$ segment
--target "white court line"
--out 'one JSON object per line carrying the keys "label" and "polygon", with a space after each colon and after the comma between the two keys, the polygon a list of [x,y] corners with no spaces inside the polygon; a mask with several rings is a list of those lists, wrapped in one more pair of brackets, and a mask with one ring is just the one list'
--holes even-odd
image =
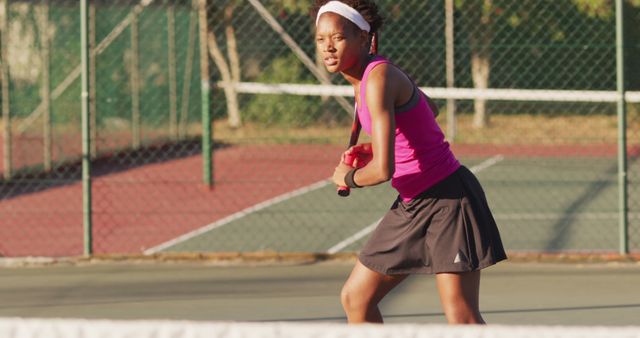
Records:
{"label": "white court line", "polygon": [[490,167],[495,165],[500,162],[504,160],[504,156],[502,155],[497,155],[484,161],[477,165],[470,168],[468,169],[475,174],[480,172]]}
{"label": "white court line", "polygon": [[[328,249],[326,253],[334,254],[340,251],[355,242],[366,236],[374,230],[382,219],[381,217],[380,219],[361,230],[356,233]],[[477,173],[497,164],[505,159],[503,155],[497,155],[492,157],[473,167],[468,169],[474,173]]]}
{"label": "white court line", "polygon": [[355,234],[347,238],[341,242],[335,245],[326,251],[329,254],[334,254],[342,250],[353,243],[356,242],[370,233],[374,230],[382,219],[382,217],[375,222],[369,225]]}
{"label": "white court line", "polygon": [[187,233],[154,247],[148,249],[143,252],[145,255],[149,255],[157,253],[181,242],[183,242],[198,236],[202,234],[224,226],[238,219],[281,202],[327,186],[331,182],[328,180],[324,180],[285,194],[276,197],[260,203],[233,214],[208,225],[202,227]]}

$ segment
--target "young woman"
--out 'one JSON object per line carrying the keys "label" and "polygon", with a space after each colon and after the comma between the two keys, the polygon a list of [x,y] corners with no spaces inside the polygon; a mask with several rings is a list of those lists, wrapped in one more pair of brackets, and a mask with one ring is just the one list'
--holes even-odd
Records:
{"label": "young woman", "polygon": [[[385,295],[409,275],[420,273],[435,274],[441,302],[449,323],[484,323],[479,310],[480,270],[506,258],[498,230],[481,187],[475,176],[456,159],[435,119],[437,112],[431,101],[403,71],[382,56],[370,54],[371,44],[383,21],[374,2],[370,0],[348,0],[336,1],[316,0],[313,13],[316,19],[316,42],[328,72],[340,72],[354,88],[358,115],[364,130],[371,135],[372,143],[356,145],[345,152],[333,175],[335,185],[356,188],[376,185],[391,180],[399,195],[360,253],[359,258],[341,293],[341,298],[349,323],[383,322],[377,305]],[[344,159],[353,154],[357,160],[351,165],[345,164]]]}

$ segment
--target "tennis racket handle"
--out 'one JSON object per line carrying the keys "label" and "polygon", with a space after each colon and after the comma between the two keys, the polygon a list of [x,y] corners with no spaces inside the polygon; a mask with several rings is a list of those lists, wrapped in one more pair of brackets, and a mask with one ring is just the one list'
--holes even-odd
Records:
{"label": "tennis racket handle", "polygon": [[337,192],[339,196],[344,197],[346,197],[350,195],[350,188],[345,186],[341,186],[337,188]]}
{"label": "tennis racket handle", "polygon": [[[350,188],[345,186],[341,186],[337,188],[337,192],[339,196],[344,197],[346,197],[350,195]],[[344,163],[350,166],[353,166],[353,163],[357,156],[354,154],[346,154],[344,158]]]}

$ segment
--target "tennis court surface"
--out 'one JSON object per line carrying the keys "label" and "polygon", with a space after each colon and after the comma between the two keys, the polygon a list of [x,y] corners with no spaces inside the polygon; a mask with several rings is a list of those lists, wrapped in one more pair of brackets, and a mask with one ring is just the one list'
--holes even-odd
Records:
{"label": "tennis court surface", "polygon": [[[71,266],[59,265],[24,268],[6,267],[0,270],[0,317],[118,319],[127,320],[160,319],[210,321],[255,321],[346,322],[339,300],[340,289],[354,263],[350,260],[313,263],[265,264],[219,266],[196,263],[111,263]],[[606,326],[637,325],[640,317],[640,293],[636,292],[640,281],[640,265],[635,263],[581,264],[544,264],[505,262],[484,270],[481,291],[481,307],[485,319],[492,324],[521,325],[573,325]],[[383,301],[381,308],[387,323],[443,324],[445,320],[441,310],[433,276],[418,275],[411,277]]]}

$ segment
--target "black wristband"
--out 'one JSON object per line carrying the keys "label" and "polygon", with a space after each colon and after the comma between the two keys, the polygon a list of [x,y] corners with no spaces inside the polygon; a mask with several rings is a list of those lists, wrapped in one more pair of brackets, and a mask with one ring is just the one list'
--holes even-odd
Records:
{"label": "black wristband", "polygon": [[355,174],[358,169],[359,168],[355,168],[351,170],[345,175],[344,181],[345,179],[345,184],[350,188],[363,188],[355,182],[354,178]]}

